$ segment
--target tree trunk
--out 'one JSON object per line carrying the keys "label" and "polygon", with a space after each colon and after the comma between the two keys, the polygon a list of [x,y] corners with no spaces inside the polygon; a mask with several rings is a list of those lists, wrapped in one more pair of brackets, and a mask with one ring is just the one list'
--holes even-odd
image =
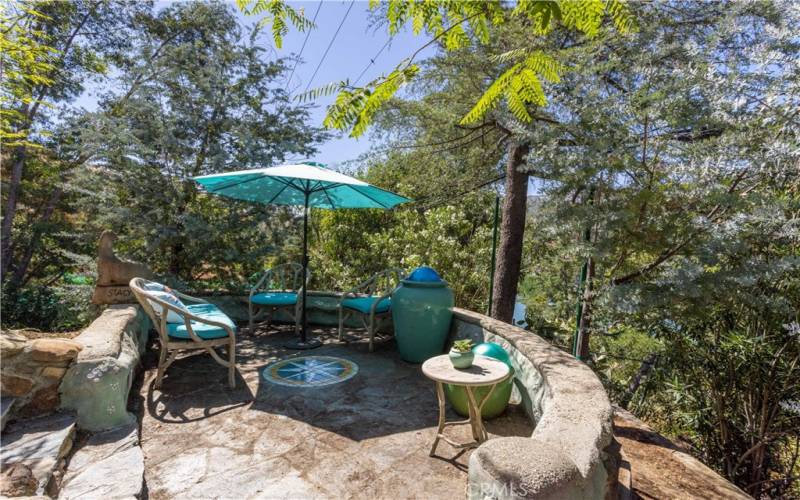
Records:
{"label": "tree trunk", "polygon": [[183,242],[177,242],[171,246],[171,252],[169,257],[169,261],[168,272],[177,278],[183,278],[182,272],[183,270],[183,256],[184,246]]}
{"label": "tree trunk", "polygon": [[620,405],[622,408],[627,410],[633,398],[641,385],[647,378],[652,371],[656,364],[658,355],[655,353],[649,353],[642,362],[639,369],[635,375],[631,380],[628,386],[626,393],[620,398]]}
{"label": "tree trunk", "polygon": [[43,229],[49,221],[57,206],[61,199],[63,192],[63,187],[56,187],[51,195],[39,220],[35,222],[34,229],[29,243],[22,256],[16,264],[10,283],[12,287],[23,285],[26,281],[27,274],[34,252],[39,247]]}
{"label": "tree trunk", "polygon": [[581,360],[586,360],[589,356],[589,350],[590,328],[593,311],[593,279],[595,272],[594,259],[590,256],[587,260],[587,275],[583,293],[582,306],[582,314],[578,331],[578,343],[577,357]]}
{"label": "tree trunk", "polygon": [[529,176],[527,170],[523,168],[529,148],[526,144],[511,143],[509,146],[506,172],[505,193],[503,204],[502,218],[495,276],[493,286],[492,314],[494,318],[508,323],[512,322],[520,273],[526,215],[528,182]]}
{"label": "tree trunk", "polygon": [[4,278],[9,270],[12,262],[13,243],[12,238],[12,234],[13,220],[16,213],[18,192],[21,182],[25,157],[25,146],[18,146],[15,150],[11,174],[8,185],[7,198],[3,213],[2,227],[0,230],[0,240],[2,240],[0,251],[2,255],[0,259],[0,275]]}

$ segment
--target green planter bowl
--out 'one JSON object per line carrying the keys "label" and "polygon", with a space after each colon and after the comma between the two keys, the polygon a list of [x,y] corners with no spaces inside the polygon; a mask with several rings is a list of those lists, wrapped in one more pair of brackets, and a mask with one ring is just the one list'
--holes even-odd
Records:
{"label": "green planter bowl", "polygon": [[[499,384],[484,406],[481,412],[482,419],[490,419],[499,416],[506,410],[513,388],[513,378],[509,378]],[[444,385],[445,394],[454,411],[461,416],[468,417],[468,413],[467,395],[463,386]],[[477,401],[482,400],[488,393],[491,387],[478,387],[474,389],[474,394]]]}
{"label": "green planter bowl", "polygon": [[472,364],[474,360],[474,354],[471,350],[467,352],[463,352],[451,349],[449,353],[449,358],[451,362],[456,369],[464,369],[469,368]]}
{"label": "green planter bowl", "polygon": [[[508,365],[511,370],[511,374],[508,379],[500,383],[485,404],[481,412],[482,418],[490,419],[501,415],[507,407],[513,388],[513,377],[514,371],[510,356],[498,343],[483,343],[475,346],[472,350],[475,355],[481,355],[502,361]],[[464,387],[444,384],[445,394],[455,412],[460,415],[465,417],[469,416],[466,391]],[[486,397],[491,387],[479,387],[474,389],[475,399],[479,401]]]}

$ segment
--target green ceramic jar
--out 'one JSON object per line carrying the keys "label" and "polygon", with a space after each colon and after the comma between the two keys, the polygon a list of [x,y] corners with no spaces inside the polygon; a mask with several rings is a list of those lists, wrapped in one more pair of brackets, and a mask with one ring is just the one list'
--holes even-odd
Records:
{"label": "green ceramic jar", "polygon": [[420,267],[413,271],[408,278],[403,280],[392,296],[392,316],[394,324],[396,342],[402,359],[409,362],[420,363],[443,352],[445,343],[449,333],[454,302],[453,294],[446,283],[432,268]]}

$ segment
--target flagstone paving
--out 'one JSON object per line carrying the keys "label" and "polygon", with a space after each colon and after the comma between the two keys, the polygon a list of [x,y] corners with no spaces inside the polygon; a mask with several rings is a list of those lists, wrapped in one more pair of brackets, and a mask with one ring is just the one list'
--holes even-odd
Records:
{"label": "flagstone paving", "polygon": [[[428,455],[437,420],[437,404],[433,384],[422,375],[419,366],[400,361],[393,342],[384,343],[373,353],[367,352],[366,342],[337,343],[332,332],[319,330],[325,345],[312,351],[299,352],[283,349],[282,344],[293,337],[288,331],[260,331],[256,335],[240,334],[238,357],[240,370],[236,389],[228,389],[225,370],[205,354],[180,360],[171,366],[160,390],[154,389],[155,367],[151,359],[140,382],[139,399],[131,402],[141,416],[141,443],[145,458],[145,480],[149,498],[411,498],[465,498],[469,451],[461,453],[442,443],[435,458]],[[266,382],[260,375],[263,367],[286,357],[309,356],[336,356],[358,364],[358,373],[344,382],[312,388],[289,387]],[[491,435],[531,435],[533,426],[518,406],[512,406],[506,414],[486,424]],[[468,426],[459,426],[454,437],[465,440]]]}

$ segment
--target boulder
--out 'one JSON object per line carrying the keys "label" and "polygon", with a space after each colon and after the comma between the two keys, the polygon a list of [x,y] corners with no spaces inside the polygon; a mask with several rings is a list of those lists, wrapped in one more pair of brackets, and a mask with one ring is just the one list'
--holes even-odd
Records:
{"label": "boulder", "polygon": [[0,390],[5,395],[17,397],[23,396],[31,390],[34,384],[34,380],[23,376],[6,373],[2,373],[0,376]]}
{"label": "boulder", "polygon": [[78,499],[137,498],[141,497],[144,485],[144,456],[138,442],[138,432],[136,423],[93,435],[73,456],[64,479],[59,499]]}
{"label": "boulder", "polygon": [[82,345],[74,341],[63,339],[36,339],[31,344],[31,356],[34,361],[46,363],[61,362],[65,363],[74,359],[82,349]]}
{"label": "boulder", "polygon": [[8,421],[11,414],[11,410],[14,405],[16,401],[16,398],[8,396],[2,396],[0,399],[0,432],[4,429],[6,424]]}
{"label": "boulder", "polygon": [[28,340],[25,336],[15,332],[5,331],[0,334],[0,355],[4,359],[10,358],[18,354],[23,351],[28,341]]}
{"label": "boulder", "polygon": [[60,381],[63,377],[67,369],[63,367],[47,366],[42,369],[39,375],[48,381]]}
{"label": "boulder", "polygon": [[49,414],[58,409],[60,401],[58,385],[54,384],[37,390],[32,396],[29,402],[20,408],[18,412],[19,416],[26,417],[31,417]]}
{"label": "boulder", "polygon": [[0,451],[0,461],[6,468],[16,464],[21,464],[29,468],[36,483],[36,489],[35,494],[40,495],[44,494],[52,489],[52,483],[56,483],[65,458],[72,446],[75,429],[75,418],[68,414],[55,414],[49,416],[19,421],[9,424],[3,435],[3,445]]}
{"label": "boulder", "polygon": [[38,484],[30,467],[21,463],[15,463],[4,467],[0,475],[0,495],[11,497],[15,497],[30,496],[35,494],[37,490]]}

